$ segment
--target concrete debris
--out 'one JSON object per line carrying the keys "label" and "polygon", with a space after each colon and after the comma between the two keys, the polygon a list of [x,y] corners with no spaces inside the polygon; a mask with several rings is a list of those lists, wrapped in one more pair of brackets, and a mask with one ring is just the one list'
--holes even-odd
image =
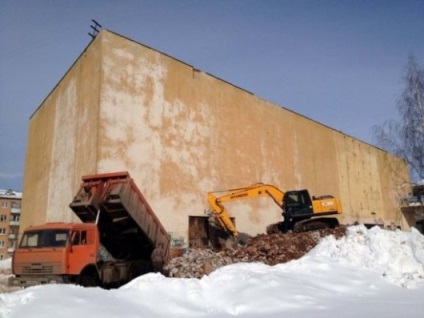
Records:
{"label": "concrete debris", "polygon": [[165,269],[168,273],[170,277],[187,278],[199,278],[210,273],[214,270],[220,267],[231,264],[233,263],[232,259],[221,252],[217,253],[209,249],[187,249],[183,256],[172,259],[166,267]]}
{"label": "concrete debris", "polygon": [[234,263],[245,262],[261,262],[271,266],[274,265],[287,262],[291,260],[298,259],[307,253],[318,244],[322,238],[329,235],[333,235],[337,238],[343,237],[345,233],[345,227],[339,227],[335,229],[323,229],[314,231],[299,233],[291,232],[266,235],[262,234],[256,236],[247,241],[246,245],[237,247],[233,249],[226,248],[221,251],[217,252],[207,249],[187,249],[182,256],[171,259],[166,269],[170,277],[187,278],[200,278],[205,275],[220,267]]}

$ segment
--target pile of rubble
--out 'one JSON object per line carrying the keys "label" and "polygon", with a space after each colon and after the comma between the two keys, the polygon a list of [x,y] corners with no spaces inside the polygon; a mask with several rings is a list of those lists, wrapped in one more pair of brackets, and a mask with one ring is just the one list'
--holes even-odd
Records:
{"label": "pile of rubble", "polygon": [[207,249],[189,249],[181,256],[172,259],[167,266],[166,271],[170,277],[189,278],[200,278],[205,275],[220,267],[234,263],[243,262],[261,262],[270,265],[274,265],[287,262],[291,260],[298,259],[307,253],[318,244],[322,238],[329,235],[333,235],[337,238],[343,237],[345,233],[345,227],[339,227],[335,229],[323,229],[315,231],[296,233],[292,232],[267,235],[263,234],[254,237],[248,240],[246,244],[232,249],[227,248],[217,252]]}
{"label": "pile of rubble", "polygon": [[223,266],[234,263],[231,257],[227,256],[222,252],[215,252],[209,249],[187,249],[181,257],[173,258],[168,264],[165,269],[166,273],[171,277],[186,278],[201,278],[203,275],[208,274],[214,270]]}

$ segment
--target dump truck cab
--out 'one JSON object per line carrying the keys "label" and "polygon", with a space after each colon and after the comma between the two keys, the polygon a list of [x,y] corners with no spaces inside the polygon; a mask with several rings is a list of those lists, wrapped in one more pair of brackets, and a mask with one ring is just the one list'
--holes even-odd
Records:
{"label": "dump truck cab", "polygon": [[12,270],[16,275],[14,285],[20,285],[25,286],[50,283],[58,283],[77,282],[84,273],[95,269],[98,258],[97,252],[99,249],[99,233],[96,224],[48,223],[40,226],[32,226],[26,229],[18,247],[14,253],[12,265]]}

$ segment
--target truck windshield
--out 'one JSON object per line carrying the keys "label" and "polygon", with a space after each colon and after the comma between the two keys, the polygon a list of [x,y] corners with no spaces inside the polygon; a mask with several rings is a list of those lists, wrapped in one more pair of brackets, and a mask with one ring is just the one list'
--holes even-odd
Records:
{"label": "truck windshield", "polygon": [[25,232],[21,241],[20,247],[25,248],[32,248],[53,247],[63,247],[67,245],[69,234],[69,229],[50,229],[48,230],[38,230]]}

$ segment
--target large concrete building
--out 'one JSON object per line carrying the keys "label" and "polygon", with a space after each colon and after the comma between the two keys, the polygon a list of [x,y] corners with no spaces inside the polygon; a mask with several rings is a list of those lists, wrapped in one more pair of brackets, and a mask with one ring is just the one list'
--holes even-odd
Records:
{"label": "large concrete building", "polygon": [[[400,159],[372,146],[289,110],[266,101],[249,92],[151,48],[104,29],[90,44],[30,118],[28,145],[24,177],[21,227],[51,221],[77,221],[68,207],[80,183],[82,175],[121,171],[129,172],[173,238],[173,244],[188,246],[207,234],[207,208],[206,195],[208,191],[245,186],[259,182],[270,183],[284,190],[307,188],[313,195],[332,194],[340,198],[344,209],[339,222],[347,224],[357,222],[408,227],[414,220],[399,209],[399,199],[407,190],[406,185],[409,179],[406,163]],[[253,235],[264,231],[267,225],[281,220],[281,211],[269,198],[229,203],[228,207],[240,231]]]}

